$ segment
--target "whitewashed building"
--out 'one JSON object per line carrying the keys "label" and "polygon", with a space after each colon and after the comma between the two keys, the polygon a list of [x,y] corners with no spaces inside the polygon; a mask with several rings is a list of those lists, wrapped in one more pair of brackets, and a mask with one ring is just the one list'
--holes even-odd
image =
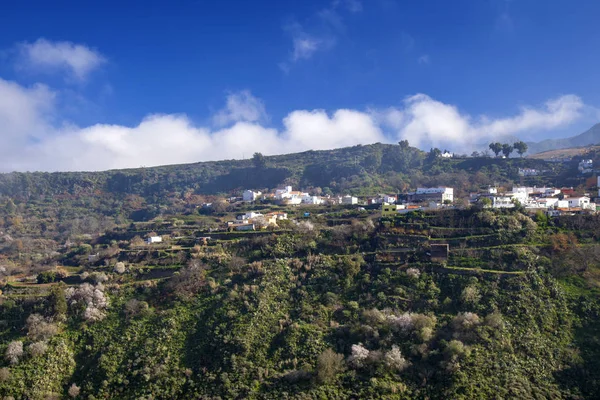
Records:
{"label": "whitewashed building", "polygon": [[243,192],[243,201],[248,202],[253,202],[257,200],[262,194],[260,191],[257,191],[247,190]]}
{"label": "whitewashed building", "polygon": [[351,196],[347,195],[342,197],[342,204],[351,205],[358,204],[358,198],[356,197]]}

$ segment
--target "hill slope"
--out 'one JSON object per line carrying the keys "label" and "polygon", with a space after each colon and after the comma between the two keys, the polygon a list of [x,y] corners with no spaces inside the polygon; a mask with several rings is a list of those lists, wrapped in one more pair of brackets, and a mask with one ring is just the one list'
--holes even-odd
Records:
{"label": "hill slope", "polygon": [[551,150],[562,149],[592,145],[596,144],[600,144],[600,122],[579,135],[567,138],[557,139],[550,139],[539,142],[528,142],[529,149],[529,153],[533,154]]}

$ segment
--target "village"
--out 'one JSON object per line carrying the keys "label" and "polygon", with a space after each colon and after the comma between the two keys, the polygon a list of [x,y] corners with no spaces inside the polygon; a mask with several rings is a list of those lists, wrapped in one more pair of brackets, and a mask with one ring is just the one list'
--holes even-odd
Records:
{"label": "village", "polygon": [[[532,214],[541,212],[549,216],[570,215],[585,213],[596,213],[600,207],[600,189],[596,192],[589,191],[579,192],[572,188],[516,186],[510,188],[494,187],[470,194],[466,197],[456,198],[453,187],[420,187],[411,192],[395,194],[380,194],[376,196],[361,197],[349,195],[339,196],[320,196],[302,191],[294,190],[291,185],[265,193],[250,189],[244,191],[241,198],[233,197],[228,199],[230,203],[259,204],[265,203],[286,207],[303,206],[318,213],[321,206],[343,206],[361,211],[380,211],[383,219],[419,210],[430,211],[452,208],[463,208],[471,206],[500,209],[505,208],[523,207],[526,212]],[[235,220],[226,221],[226,230],[251,231],[277,226],[279,220],[288,220],[288,213],[281,211],[272,211],[263,213],[252,210],[245,213],[237,215]],[[597,186],[600,188],[600,177],[597,177]],[[304,216],[308,217],[311,213],[307,211]]]}

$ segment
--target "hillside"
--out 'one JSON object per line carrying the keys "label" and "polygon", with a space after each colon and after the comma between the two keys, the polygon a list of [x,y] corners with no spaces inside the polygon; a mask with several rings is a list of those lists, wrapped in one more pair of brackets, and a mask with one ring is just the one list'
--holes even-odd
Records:
{"label": "hillside", "polygon": [[[496,210],[467,205],[470,190],[519,183],[542,186],[559,180],[575,186],[583,182],[574,165],[522,158],[443,158],[404,145],[373,145],[242,160],[93,173],[13,173],[0,177],[0,397],[20,399],[349,399],[435,399],[516,398],[592,399],[600,397],[600,300],[600,220],[597,215],[532,216],[520,208]],[[293,206],[266,201],[250,205],[214,194],[238,194],[241,188],[275,187],[285,182],[314,191],[361,194],[406,190],[416,186],[453,185],[458,206],[382,218],[378,207],[350,205]],[[286,215],[275,224],[258,231],[236,231],[227,223],[250,211]],[[541,176],[520,177],[517,170],[523,166],[545,171]],[[154,244],[144,241],[148,237],[161,239]]]}
{"label": "hillside", "polygon": [[586,131],[578,135],[572,137],[560,139],[549,139],[539,142],[528,142],[529,154],[533,154],[551,150],[563,149],[600,144],[600,122]]}
{"label": "hillside", "polygon": [[[597,217],[531,218],[516,211],[448,210],[444,212],[416,213],[380,221],[376,211],[313,209],[311,218],[302,220],[302,210],[289,210],[291,221],[272,231],[215,235],[199,229],[206,216],[171,215],[146,223],[124,224],[94,238],[73,238],[72,243],[40,255],[55,265],[3,278],[0,302],[0,395],[31,399],[63,398],[112,399],[420,399],[520,398],[591,399],[600,397],[598,280],[600,268],[599,221]],[[23,240],[23,246],[5,243],[3,266],[34,253],[18,232],[25,225],[9,227],[13,240]],[[162,231],[165,243],[145,246],[138,235]],[[440,259],[430,257],[432,247],[448,244],[450,251]],[[212,236],[208,243],[197,239],[208,234]]]}
{"label": "hillside", "polygon": [[535,159],[545,160],[552,159],[566,159],[576,157],[582,157],[590,154],[594,155],[600,151],[600,146],[595,146],[591,146],[577,147],[552,150],[542,152],[529,155],[528,158]]}

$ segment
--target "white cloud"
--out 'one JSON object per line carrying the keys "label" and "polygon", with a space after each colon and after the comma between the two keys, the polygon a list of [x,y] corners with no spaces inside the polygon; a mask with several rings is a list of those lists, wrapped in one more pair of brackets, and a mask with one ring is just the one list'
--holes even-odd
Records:
{"label": "white cloud", "polygon": [[542,108],[523,107],[517,115],[512,117],[492,119],[484,115],[474,118],[467,114],[463,114],[454,106],[437,101],[424,94],[420,94],[406,98],[402,109],[394,108],[372,113],[378,120],[395,130],[399,139],[407,139],[413,145],[424,148],[431,146],[450,148],[460,151],[474,148],[479,144],[494,138],[543,130],[549,130],[568,125],[581,117],[584,109],[584,103],[580,98],[574,95],[567,95],[547,101]]}
{"label": "white cloud", "polygon": [[293,46],[292,61],[297,61],[303,59],[308,59],[312,57],[314,53],[320,49],[323,42],[321,40],[311,37],[305,34],[304,37],[297,37],[293,39]]}
{"label": "white cloud", "polygon": [[248,122],[254,122],[267,121],[268,117],[263,102],[259,99],[253,96],[250,91],[246,90],[243,91],[229,94],[227,97],[226,107],[218,112],[213,118],[213,122],[218,126],[223,126],[235,122],[239,122],[243,121]]}
{"label": "white cloud", "polygon": [[256,151],[272,155],[315,149],[326,149],[378,142],[394,142],[403,139],[427,149],[432,145],[461,152],[478,141],[504,135],[524,133],[563,126],[578,119],[586,107],[578,96],[568,95],[549,101],[541,108],[526,107],[513,117],[494,119],[483,116],[474,118],[462,113],[454,106],[440,102],[422,94],[407,98],[402,107],[363,111],[342,109],[329,113],[323,110],[298,110],[290,112],[283,120],[282,129],[268,128],[260,122],[264,115],[264,105],[247,91],[228,96],[221,127],[215,128],[194,125],[185,115],[150,115],[134,126],[99,124],[86,127],[79,127],[61,119],[54,107],[56,94],[44,86],[25,87],[0,79],[0,140],[0,171],[23,170],[98,170],[238,158],[249,155]]}
{"label": "white cloud", "polygon": [[89,48],[83,45],[65,41],[52,42],[43,38],[41,38],[32,43],[23,43],[18,46],[19,54],[18,67],[40,72],[55,71],[66,71],[70,77],[74,78],[79,81],[85,80],[90,73],[106,62],[106,58],[96,51]]}
{"label": "white cloud", "polygon": [[285,72],[289,72],[291,65],[301,60],[307,60],[313,57],[317,52],[329,50],[335,46],[338,38],[345,30],[343,13],[357,13],[362,11],[362,3],[357,0],[332,0],[328,7],[320,10],[303,23],[295,22],[286,25],[282,28],[291,35],[292,41],[292,49],[287,61],[279,63],[280,68]]}

